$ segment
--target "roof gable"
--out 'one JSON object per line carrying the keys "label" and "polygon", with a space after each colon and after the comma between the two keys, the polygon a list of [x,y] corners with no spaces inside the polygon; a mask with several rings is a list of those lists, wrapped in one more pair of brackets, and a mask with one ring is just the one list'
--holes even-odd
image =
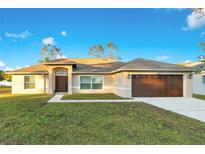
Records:
{"label": "roof gable", "polygon": [[48,67],[46,65],[42,64],[39,64],[35,65],[23,68],[12,71],[11,72],[11,73],[15,72],[16,73],[21,73],[19,72],[23,73],[27,73],[30,72],[38,74],[39,73],[46,73],[48,71]]}

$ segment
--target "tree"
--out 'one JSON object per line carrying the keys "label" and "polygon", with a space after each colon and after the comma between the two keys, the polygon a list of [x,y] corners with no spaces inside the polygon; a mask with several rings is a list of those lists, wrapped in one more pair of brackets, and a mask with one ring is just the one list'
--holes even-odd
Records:
{"label": "tree", "polygon": [[4,73],[1,69],[0,71],[0,81],[4,80],[4,75],[3,77]]}
{"label": "tree", "polygon": [[95,45],[91,47],[88,49],[88,53],[89,57],[100,58],[110,58],[114,60],[120,60],[122,59],[118,56],[114,54],[118,51],[118,49],[117,45],[113,44],[115,43],[109,42],[107,43],[105,48],[103,48],[103,46],[99,44],[100,45]]}
{"label": "tree", "polygon": [[117,45],[113,44],[112,42],[108,42],[106,45],[106,47],[108,50],[108,56],[106,57],[116,60],[121,60],[121,58],[120,57],[115,55],[115,52],[119,51],[118,50],[118,49]]}
{"label": "tree", "polygon": [[196,14],[205,15],[204,8],[193,8],[192,11],[195,15]]}
{"label": "tree", "polygon": [[98,44],[100,45],[95,45],[89,48],[88,55],[91,57],[98,58],[102,58],[104,54],[104,47],[103,49],[102,45]]}
{"label": "tree", "polygon": [[5,74],[4,72],[4,79],[8,81],[11,81],[12,79],[12,78],[11,74]]}
{"label": "tree", "polygon": [[42,49],[41,52],[41,56],[42,56],[41,60],[39,60],[40,63],[47,62],[48,62],[52,60],[57,59],[55,58],[59,55],[62,56],[61,52],[60,51],[61,49],[56,47],[56,46],[48,44],[49,45],[45,45]]}
{"label": "tree", "polygon": [[11,74],[5,74],[4,71],[0,70],[0,81],[4,80],[11,81],[11,77],[12,79]]}
{"label": "tree", "polygon": [[[205,56],[204,55],[200,55],[198,58],[200,62],[205,62]],[[203,51],[205,52],[205,42],[201,42],[200,45],[201,46]]]}

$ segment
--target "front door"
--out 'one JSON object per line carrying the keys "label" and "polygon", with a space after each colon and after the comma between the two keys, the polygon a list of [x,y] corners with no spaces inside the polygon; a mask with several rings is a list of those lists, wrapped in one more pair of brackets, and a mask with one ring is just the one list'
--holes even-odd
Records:
{"label": "front door", "polygon": [[56,76],[55,79],[55,92],[68,92],[68,76]]}

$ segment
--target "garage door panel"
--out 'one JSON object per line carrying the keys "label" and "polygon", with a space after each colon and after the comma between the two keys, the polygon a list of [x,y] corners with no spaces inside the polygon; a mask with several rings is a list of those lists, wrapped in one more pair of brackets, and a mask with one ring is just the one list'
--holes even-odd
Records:
{"label": "garage door panel", "polygon": [[183,76],[181,75],[133,75],[132,78],[132,96],[135,97],[179,97],[183,96]]}

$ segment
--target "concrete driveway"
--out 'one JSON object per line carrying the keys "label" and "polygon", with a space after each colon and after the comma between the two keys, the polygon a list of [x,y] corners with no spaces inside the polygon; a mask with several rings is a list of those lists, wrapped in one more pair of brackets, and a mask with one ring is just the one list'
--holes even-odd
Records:
{"label": "concrete driveway", "polygon": [[165,97],[166,98],[158,97],[151,97],[147,98],[135,98],[135,100],[140,101],[142,101],[146,103],[171,111],[181,114],[185,116],[205,122],[205,101],[194,98],[187,98],[177,97],[173,98]]}

